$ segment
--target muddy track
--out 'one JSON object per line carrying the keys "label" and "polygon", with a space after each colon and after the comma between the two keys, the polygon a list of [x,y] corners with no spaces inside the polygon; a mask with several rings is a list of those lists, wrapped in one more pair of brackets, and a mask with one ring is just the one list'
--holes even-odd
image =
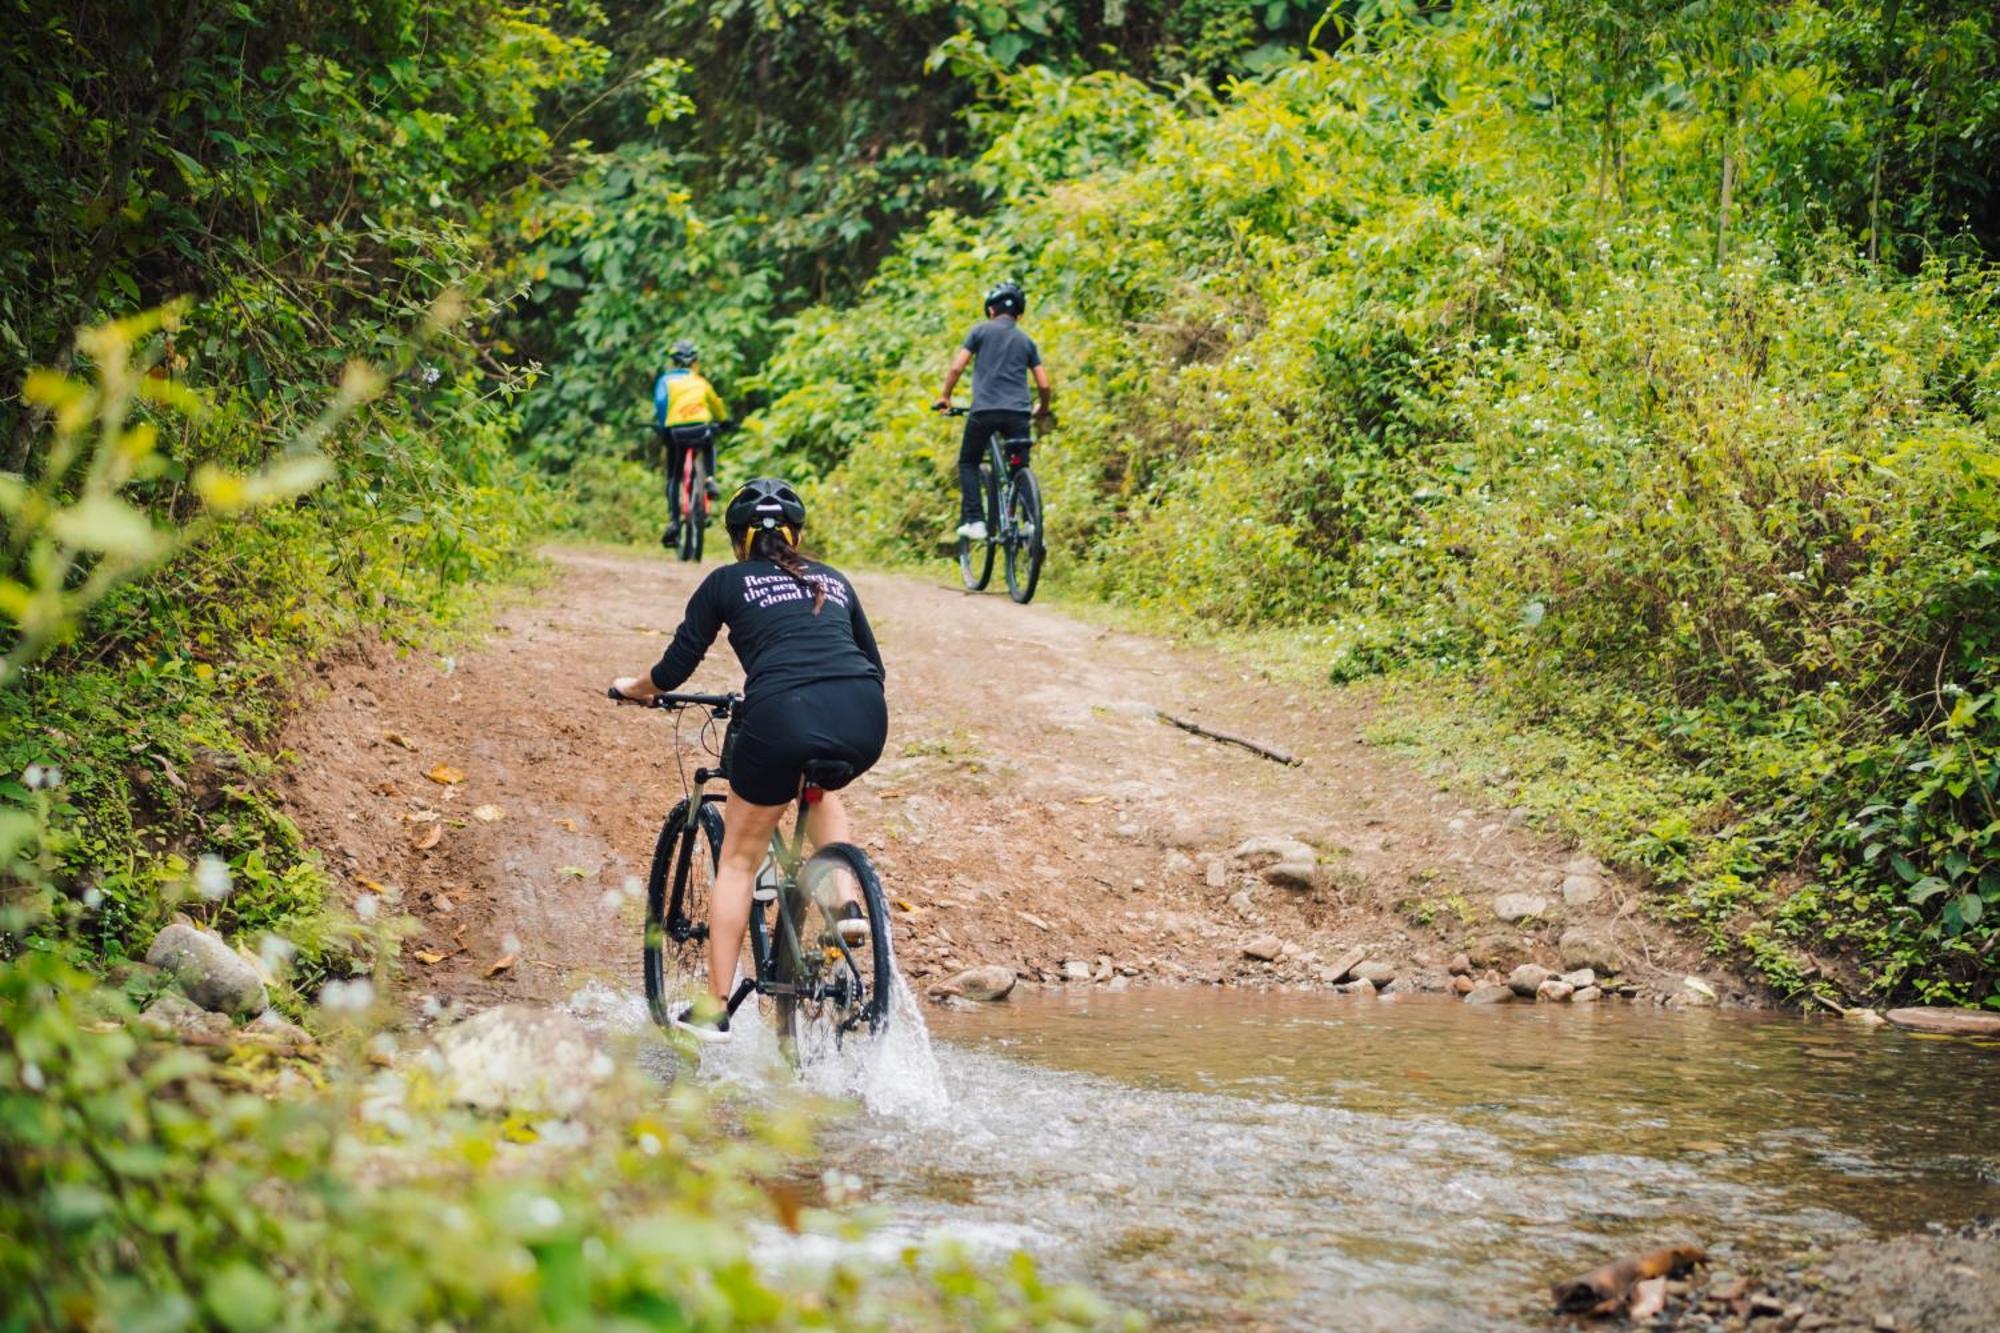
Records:
{"label": "muddy track", "polygon": [[[1002,962],[1029,980],[1058,981],[1082,964],[1097,985],[1194,982],[1325,986],[1327,965],[1358,946],[1419,986],[1440,986],[1455,952],[1503,969],[1525,959],[1555,964],[1560,932],[1579,925],[1605,936],[1637,979],[1672,989],[1695,955],[1636,911],[1635,890],[1609,879],[1596,902],[1572,907],[1558,889],[1574,851],[1538,836],[1501,811],[1470,808],[1410,764],[1365,742],[1366,696],[1284,685],[1216,651],[1088,625],[1047,606],[1016,607],[1002,595],[966,596],[942,565],[936,576],[864,574],[855,579],[888,658],[891,734],[884,760],[854,791],[855,826],[899,900],[899,961],[920,992],[965,965]],[[701,571],[636,553],[560,548],[549,553],[557,574],[543,593],[503,614],[482,646],[449,659],[373,651],[328,664],[288,730],[287,805],[348,896],[385,892],[417,925],[404,947],[409,988],[455,1005],[562,999],[589,981],[638,987],[638,905],[619,891],[645,869],[662,814],[681,791],[671,719],[604,701],[603,682],[655,660]],[[1250,836],[1294,837],[1317,848],[1321,866],[1310,889],[1270,882],[1229,851]],[[1271,743],[1305,761],[1291,768],[1160,722],[1155,709]],[[1523,891],[1549,899],[1545,916],[1509,926],[1493,915],[1496,896]],[[741,680],[721,643],[690,686],[726,690]],[[1272,962],[1245,958],[1245,942],[1268,933],[1291,947]]]}

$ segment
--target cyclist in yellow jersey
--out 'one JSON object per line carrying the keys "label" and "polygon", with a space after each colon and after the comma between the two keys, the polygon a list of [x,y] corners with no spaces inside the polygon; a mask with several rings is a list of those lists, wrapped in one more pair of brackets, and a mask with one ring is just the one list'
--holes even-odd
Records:
{"label": "cyclist in yellow jersey", "polygon": [[671,550],[679,536],[679,511],[674,502],[674,489],[686,460],[686,448],[698,446],[704,450],[703,460],[708,478],[707,493],[712,500],[721,494],[715,480],[714,427],[726,421],[728,411],[709,381],[699,373],[699,353],[695,343],[682,338],[670,349],[670,365],[657,378],[654,387],[655,427],[667,446],[668,465],[665,479],[671,520],[661,542]]}

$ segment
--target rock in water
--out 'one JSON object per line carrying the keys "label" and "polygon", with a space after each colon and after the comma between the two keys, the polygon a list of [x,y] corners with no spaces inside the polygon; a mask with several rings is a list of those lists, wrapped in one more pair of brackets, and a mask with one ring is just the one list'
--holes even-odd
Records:
{"label": "rock in water", "polygon": [[1619,953],[1607,939],[1581,927],[1563,931],[1559,941],[1558,948],[1563,966],[1570,969],[1591,968],[1600,973],[1614,973],[1619,970],[1621,959]]}
{"label": "rock in water", "polygon": [[1577,988],[1571,996],[1571,1002],[1576,1004],[1593,1003],[1601,999],[1602,993],[1599,987],[1593,985]]}
{"label": "rock in water", "polygon": [[1094,970],[1088,961],[1079,959],[1066,959],[1062,965],[1062,974],[1065,981],[1075,982],[1090,981]]}
{"label": "rock in water", "polygon": [[1514,992],[1509,986],[1501,984],[1479,985],[1465,995],[1464,1002],[1472,1004],[1487,1004],[1512,1002],[1515,998]]}
{"label": "rock in water", "polygon": [[1936,1007],[1911,1007],[1887,1011],[1885,1017],[1890,1024],[1909,1030],[1930,1033],[1969,1036],[2000,1037],[2000,1013]]}
{"label": "rock in water", "polygon": [[1469,975],[1472,971],[1472,964],[1468,954],[1462,952],[1455,955],[1450,962],[1448,969],[1449,973],[1454,976],[1462,976]]}
{"label": "rock in water", "polygon": [[1243,957],[1260,961],[1273,961],[1282,953],[1283,944],[1276,935],[1264,934],[1253,938],[1242,945]]}
{"label": "rock in water", "polygon": [[188,997],[204,1009],[217,1013],[251,1017],[264,1011],[268,1003],[265,986],[255,970],[215,933],[177,921],[159,932],[148,951],[145,962],[172,974]]}
{"label": "rock in water", "polygon": [[1535,998],[1540,1001],[1557,1002],[1569,1001],[1576,988],[1561,980],[1553,977],[1541,982],[1535,993]]}
{"label": "rock in water", "polygon": [[1718,1001],[1718,996],[1714,987],[1702,978],[1690,975],[1684,978],[1682,998],[1687,1005],[1698,1007],[1714,1006]]}
{"label": "rock in water", "polygon": [[1542,984],[1552,976],[1549,969],[1533,963],[1524,963],[1513,970],[1506,983],[1513,993],[1523,998],[1534,998]]}
{"label": "rock in water", "polygon": [[1501,921],[1510,923],[1545,914],[1550,904],[1548,899],[1542,895],[1526,893],[1504,893],[1494,898],[1493,911]]}
{"label": "rock in water", "polygon": [[231,1020],[224,1014],[211,1012],[195,1004],[180,994],[170,992],[160,996],[139,1015],[143,1023],[162,1035],[219,1038],[228,1036],[234,1029]]}
{"label": "rock in water", "polygon": [[442,1081],[446,1095],[452,1102],[485,1110],[568,1115],[582,1107],[593,1089],[612,1073],[612,1061],[595,1048],[582,1024],[568,1013],[512,1003],[488,1010],[440,1032],[435,1043],[445,1065]]}
{"label": "rock in water", "polygon": [[1597,986],[1597,977],[1593,969],[1585,967],[1564,974],[1559,978],[1576,990]]}
{"label": "rock in water", "polygon": [[1337,991],[1344,994],[1369,995],[1374,995],[1377,990],[1375,983],[1365,978],[1358,978],[1335,987]]}
{"label": "rock in water", "polygon": [[1016,985],[1016,975],[1012,969],[1003,965],[984,965],[972,967],[958,973],[942,984],[941,991],[988,1003],[1004,1000]]}

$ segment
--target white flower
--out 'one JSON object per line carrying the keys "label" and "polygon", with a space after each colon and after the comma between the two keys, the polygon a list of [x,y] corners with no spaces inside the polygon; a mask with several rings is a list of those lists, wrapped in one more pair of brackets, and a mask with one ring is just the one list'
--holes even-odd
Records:
{"label": "white flower", "polygon": [[662,1150],[662,1142],[657,1136],[649,1132],[640,1134],[637,1140],[637,1145],[646,1156],[657,1156]]}
{"label": "white flower", "polygon": [[260,942],[258,952],[266,970],[275,973],[292,960],[297,954],[296,946],[289,940],[279,935],[266,933]]}
{"label": "white flower", "polygon": [[328,983],[320,992],[320,1004],[328,1010],[337,1013],[359,1012],[368,1008],[374,1001],[374,988],[368,978],[355,978],[343,981],[339,980]]}
{"label": "white flower", "polygon": [[553,1228],[561,1224],[563,1217],[562,1207],[554,1200],[545,1196],[536,1196],[528,1201],[527,1206],[528,1219],[531,1225],[544,1229]]}
{"label": "white flower", "polygon": [[227,862],[218,855],[207,853],[200,857],[195,868],[194,877],[195,886],[203,899],[212,902],[217,901],[227,896],[231,889],[231,876]]}
{"label": "white flower", "polygon": [[82,897],[83,906],[88,910],[95,911],[102,903],[104,896],[100,888],[94,885],[86,889]]}
{"label": "white flower", "polygon": [[23,1085],[32,1091],[40,1092],[45,1086],[45,1078],[38,1064],[30,1060],[21,1066],[20,1075]]}
{"label": "white flower", "polygon": [[358,897],[355,903],[355,913],[362,921],[373,921],[378,914],[379,900],[375,894],[365,893]]}

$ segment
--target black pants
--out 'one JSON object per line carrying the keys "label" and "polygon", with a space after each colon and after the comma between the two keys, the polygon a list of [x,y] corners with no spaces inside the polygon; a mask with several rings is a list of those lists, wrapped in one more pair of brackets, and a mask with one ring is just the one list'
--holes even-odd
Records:
{"label": "black pants", "polygon": [[825,680],[750,699],[736,715],[725,743],[725,767],[731,789],[748,802],[766,806],[787,804],[798,796],[803,767],[809,759],[845,763],[852,771],[844,781],[828,784],[829,790],[842,786],[875,765],[886,742],[887,716],[882,684],[870,677]]}
{"label": "black pants", "polygon": [[987,443],[996,432],[1007,439],[1022,441],[1013,450],[1026,466],[1031,437],[1030,414],[1023,412],[977,411],[967,415],[958,463],[961,492],[961,522],[966,523],[985,520],[984,501],[980,493],[978,467],[987,458]]}
{"label": "black pants", "polygon": [[661,428],[667,447],[666,493],[671,521],[678,522],[681,516],[683,500],[680,491],[688,448],[699,447],[703,450],[702,462],[706,475],[713,479],[715,468],[715,432],[708,425]]}

